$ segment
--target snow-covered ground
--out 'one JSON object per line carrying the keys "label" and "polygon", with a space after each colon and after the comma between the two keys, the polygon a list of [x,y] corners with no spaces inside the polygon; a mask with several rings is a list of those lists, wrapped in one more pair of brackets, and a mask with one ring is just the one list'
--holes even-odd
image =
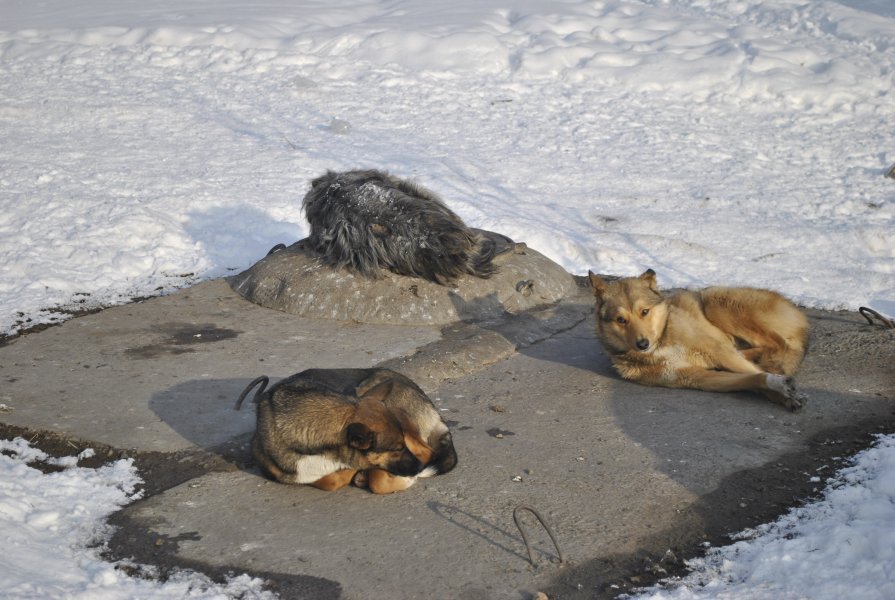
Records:
{"label": "snow-covered ground", "polygon": [[[140,494],[134,490],[140,481],[130,459],[120,460],[98,469],[77,467],[78,456],[51,458],[21,438],[13,440],[0,440],[0,536],[3,548],[0,559],[0,597],[10,600],[26,599],[109,600],[170,600],[174,598],[188,598],[198,600],[221,600],[232,598],[247,600],[274,600],[276,596],[263,590],[261,580],[243,575],[233,578],[225,585],[217,585],[198,573],[181,572],[163,585],[150,579],[130,577],[99,557],[102,543],[108,534],[105,518],[123,505],[135,500]],[[34,462],[63,467],[61,471],[45,474],[33,467]]]}
{"label": "snow-covered ground", "polygon": [[[273,0],[256,4],[229,0],[41,0],[0,0],[0,335],[65,318],[58,310],[109,305],[247,268],[276,243],[296,241],[308,232],[300,207],[310,179],[328,169],[379,167],[432,188],[471,225],[497,231],[526,242],[573,272],[635,274],[652,266],[664,286],[752,285],[776,288],[807,307],[854,309],[864,304],[895,317],[895,181],[882,176],[895,159],[895,4],[889,0],[457,0],[442,3],[402,0]],[[760,564],[738,549],[704,565],[708,578],[738,578],[738,563]],[[893,572],[892,555],[848,552],[868,574]],[[850,480],[848,488],[876,499],[893,481],[874,489],[870,475]],[[28,523],[19,500],[3,500],[0,513]],[[129,474],[108,484],[120,494],[105,512],[128,499]],[[67,598],[68,582],[93,575],[68,575],[46,585]],[[877,523],[879,536],[895,531],[891,518]],[[99,516],[71,526],[92,530],[103,518]],[[69,469],[66,478],[108,477]],[[2,474],[0,486],[11,487],[18,478]],[[832,578],[840,569],[832,561],[822,570]],[[729,598],[748,597],[731,587]],[[868,543],[863,532],[851,544]]]}
{"label": "snow-covered ground", "polygon": [[805,306],[854,309],[865,303],[895,314],[895,182],[882,176],[894,159],[895,5],[888,1],[700,0],[515,1],[463,0],[446,3],[392,0],[238,2],[103,0],[2,1],[0,15],[0,333],[61,318],[53,307],[88,307],[120,302],[248,267],[276,243],[294,241],[308,233],[300,205],[310,179],[329,168],[379,167],[434,188],[471,226],[495,230],[528,243],[571,271],[634,274],[652,266],[664,285],[742,284],[775,287]]}

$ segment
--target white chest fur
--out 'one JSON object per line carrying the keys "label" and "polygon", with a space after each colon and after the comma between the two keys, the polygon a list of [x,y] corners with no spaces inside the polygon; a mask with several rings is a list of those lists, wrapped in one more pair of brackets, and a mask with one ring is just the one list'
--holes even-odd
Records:
{"label": "white chest fur", "polygon": [[339,470],[352,468],[346,464],[325,455],[306,455],[297,459],[295,468],[296,478],[296,483],[307,484],[312,483],[323,477]]}

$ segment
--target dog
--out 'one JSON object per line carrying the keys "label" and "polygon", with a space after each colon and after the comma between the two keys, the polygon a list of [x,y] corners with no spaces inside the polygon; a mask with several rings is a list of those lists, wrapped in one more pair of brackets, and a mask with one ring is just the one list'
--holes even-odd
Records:
{"label": "dog", "polygon": [[801,363],[806,352],[808,331],[808,319],[794,304],[775,292],[765,289],[712,287],[697,291],[681,291],[665,295],[658,290],[655,271],[649,269],[639,276],[607,281],[589,271],[588,275],[596,301],[596,335],[622,378],[648,385],[705,390],[718,392],[755,391],[793,411],[800,410],[807,401],[807,396],[797,391],[792,375]]}
{"label": "dog", "polygon": [[412,182],[375,170],[353,170],[345,172],[328,172],[312,181],[310,190],[303,199],[303,207],[310,226],[308,245],[327,264],[334,268],[346,268],[369,278],[378,278],[384,268],[401,275],[420,278],[447,286],[463,274],[486,278],[496,272],[493,260],[496,251],[494,241],[470,228],[432,192]]}
{"label": "dog", "polygon": [[330,492],[352,483],[378,494],[385,494],[409,488],[419,478],[447,473],[457,465],[457,457],[450,433],[431,401],[412,380],[396,372],[385,369],[310,369],[281,380],[265,391],[269,379],[265,375],[252,381],[242,393],[236,403],[237,411],[251,390],[261,384],[254,397],[257,416],[256,430],[251,443],[252,455],[264,474],[278,482],[290,484],[307,484]]}

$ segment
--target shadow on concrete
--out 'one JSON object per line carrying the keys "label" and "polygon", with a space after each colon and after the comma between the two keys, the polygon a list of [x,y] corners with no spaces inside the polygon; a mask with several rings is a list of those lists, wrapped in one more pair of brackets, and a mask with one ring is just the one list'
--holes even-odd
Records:
{"label": "shadow on concrete", "polygon": [[250,382],[249,378],[217,379],[208,378],[188,381],[154,394],[149,401],[149,408],[165,423],[182,437],[202,451],[218,455],[243,469],[249,459],[247,446],[255,427],[255,411],[250,396],[238,412],[234,407],[240,394]]}
{"label": "shadow on concrete", "polygon": [[[552,305],[545,305],[517,313],[507,312],[494,293],[468,302],[454,293],[448,295],[464,324],[487,331],[497,333],[520,353],[560,364],[589,368],[577,360],[578,356],[567,352],[545,352],[537,350],[539,342],[549,341],[555,335],[574,329],[590,318],[593,312],[593,306],[578,298]],[[596,346],[596,338],[592,342]],[[592,331],[592,325],[588,331]]]}
{"label": "shadow on concrete", "polygon": [[696,502],[681,512],[677,520],[643,541],[638,551],[628,555],[616,554],[592,558],[574,565],[553,578],[544,591],[551,597],[574,599],[614,599],[623,593],[654,584],[662,579],[684,575],[688,572],[684,560],[703,555],[707,546],[720,547],[733,543],[730,535],[774,521],[794,508],[819,497],[825,484],[812,481],[810,475],[820,475],[823,480],[848,463],[848,458],[873,444],[875,433],[895,430],[895,415],[883,419],[873,418],[818,432],[806,440],[804,448],[782,454],[759,466],[735,472],[723,478],[713,490],[700,496]]}
{"label": "shadow on concrete", "polygon": [[527,556],[519,551],[524,549],[524,542],[520,535],[515,535],[482,517],[471,513],[462,509],[435,501],[430,501],[426,504],[436,515],[446,520],[466,533],[479,538],[507,553],[526,561],[528,560]]}

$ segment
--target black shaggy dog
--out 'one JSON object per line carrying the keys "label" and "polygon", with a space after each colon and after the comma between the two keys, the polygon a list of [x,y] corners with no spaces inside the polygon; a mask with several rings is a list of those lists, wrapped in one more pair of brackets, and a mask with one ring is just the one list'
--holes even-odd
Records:
{"label": "black shaggy dog", "polygon": [[418,277],[440,284],[446,284],[465,274],[486,278],[496,271],[492,262],[496,249],[494,242],[470,228],[432,192],[418,185],[376,170],[355,170],[344,172],[328,172],[312,181],[311,188],[303,200],[303,207],[310,225],[309,245],[328,264],[337,268],[346,267],[365,276],[376,278],[384,267],[398,274]]}

